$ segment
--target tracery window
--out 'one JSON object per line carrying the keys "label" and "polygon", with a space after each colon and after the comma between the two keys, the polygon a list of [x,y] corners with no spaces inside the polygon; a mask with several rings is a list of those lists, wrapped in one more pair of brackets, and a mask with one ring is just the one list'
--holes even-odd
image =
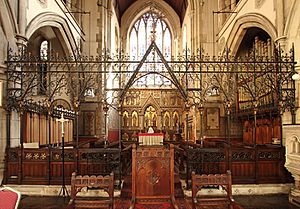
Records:
{"label": "tracery window", "polygon": [[[147,12],[140,17],[135,23],[131,29],[130,34],[130,54],[131,60],[141,60],[144,55],[152,42],[154,40],[156,44],[166,60],[171,60],[172,42],[172,38],[170,28],[160,15],[154,12]],[[137,86],[154,86],[171,85],[171,82],[160,75],[155,73],[151,73],[146,76],[139,79],[134,85]],[[147,59],[155,64],[144,64],[141,71],[150,72],[165,72],[164,65],[161,63],[157,63],[160,59],[157,53],[150,53]]]}

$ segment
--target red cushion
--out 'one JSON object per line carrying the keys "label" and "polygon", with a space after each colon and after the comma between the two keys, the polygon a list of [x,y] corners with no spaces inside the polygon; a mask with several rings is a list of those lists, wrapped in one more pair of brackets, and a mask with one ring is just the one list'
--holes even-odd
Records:
{"label": "red cushion", "polygon": [[14,192],[7,190],[1,190],[0,193],[0,209],[14,209],[18,199],[18,194]]}

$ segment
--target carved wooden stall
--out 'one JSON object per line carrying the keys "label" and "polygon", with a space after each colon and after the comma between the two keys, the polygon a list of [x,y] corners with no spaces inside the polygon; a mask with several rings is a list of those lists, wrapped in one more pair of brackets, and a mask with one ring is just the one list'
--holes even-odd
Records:
{"label": "carved wooden stall", "polygon": [[[49,148],[31,149],[11,148],[6,150],[6,167],[4,175],[4,182],[8,184],[51,184],[49,185],[61,184],[62,180],[62,149],[58,148]],[[78,174],[83,175],[87,174],[102,175],[106,175],[112,172],[116,173],[117,179],[121,180],[120,161],[120,150],[117,148],[98,148],[96,149],[65,149],[64,156],[64,170],[67,184],[71,183],[70,182],[72,172],[77,171]]]}
{"label": "carved wooden stall", "polygon": [[175,201],[174,192],[174,148],[172,144],[169,149],[162,146],[141,146],[136,149],[136,145],[133,145],[132,156],[132,201],[131,208],[134,208],[135,203],[142,203],[146,204],[152,203],[167,202],[165,201],[171,202],[174,208],[178,208]]}
{"label": "carved wooden stall", "polygon": [[289,174],[284,166],[285,158],[285,148],[279,145],[258,145],[254,147],[246,146],[225,146],[217,148],[209,148],[197,146],[196,145],[192,146],[190,145],[187,149],[185,146],[185,154],[180,157],[186,158],[187,168],[186,179],[188,183],[191,178],[191,172],[195,172],[197,174],[213,174],[224,173],[229,169],[232,173],[232,177],[233,183],[243,184],[244,183],[283,183],[291,181],[291,175]]}

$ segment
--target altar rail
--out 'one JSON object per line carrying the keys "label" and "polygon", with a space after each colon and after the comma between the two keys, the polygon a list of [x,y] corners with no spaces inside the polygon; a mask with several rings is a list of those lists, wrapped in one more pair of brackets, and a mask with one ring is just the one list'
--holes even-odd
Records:
{"label": "altar rail", "polygon": [[193,171],[198,174],[211,174],[224,173],[228,170],[230,170],[232,174],[233,183],[240,184],[251,183],[255,184],[266,183],[281,183],[292,182],[292,178],[284,166],[285,160],[285,149],[284,147],[272,145],[268,146],[245,147],[232,147],[230,148],[226,146],[217,148],[202,148],[198,146],[192,146],[184,147],[185,153],[181,156],[186,163],[186,181],[190,182],[192,170]]}
{"label": "altar rail", "polygon": [[[58,148],[23,149],[19,148],[11,148],[6,150],[6,159],[4,175],[4,183],[9,184],[45,184],[54,185],[62,183],[62,149]],[[83,175],[87,174],[104,175],[110,174],[111,172],[115,173],[119,180],[121,180],[121,166],[120,157],[121,151],[117,148],[97,148],[93,149],[65,149],[64,160],[64,169],[67,184],[70,184],[71,176],[72,172],[77,171],[78,174]]]}

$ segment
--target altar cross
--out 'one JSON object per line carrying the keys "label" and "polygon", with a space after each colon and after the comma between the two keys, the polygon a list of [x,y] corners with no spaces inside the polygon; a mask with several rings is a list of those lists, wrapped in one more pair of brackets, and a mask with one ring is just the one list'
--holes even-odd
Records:
{"label": "altar cross", "polygon": [[56,121],[61,123],[62,125],[62,136],[64,136],[64,123],[70,120],[64,118],[64,112],[63,114],[62,112],[61,117],[60,119],[56,119]]}

